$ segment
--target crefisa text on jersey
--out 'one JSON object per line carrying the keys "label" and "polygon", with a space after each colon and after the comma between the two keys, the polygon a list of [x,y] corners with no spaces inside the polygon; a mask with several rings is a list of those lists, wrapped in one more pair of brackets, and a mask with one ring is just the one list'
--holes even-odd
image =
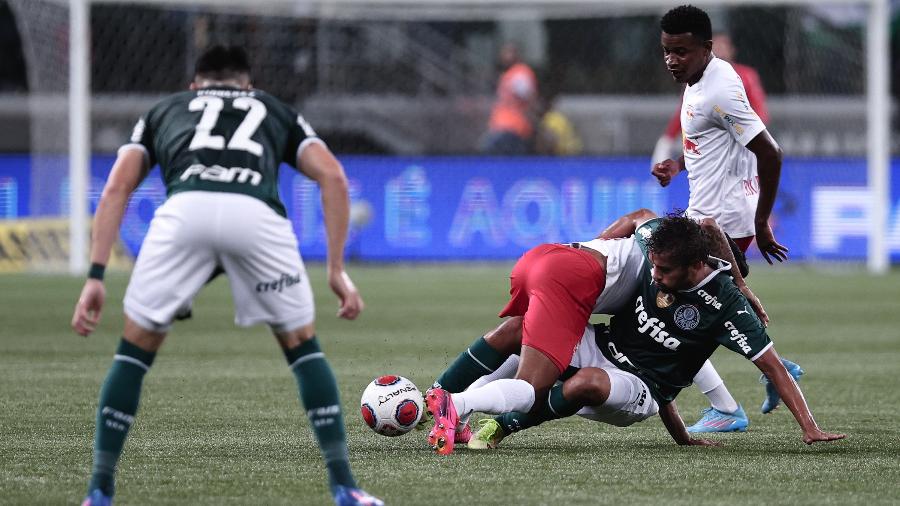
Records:
{"label": "crefisa text on jersey", "polygon": [[676,351],[681,343],[677,338],[670,336],[669,332],[662,330],[666,324],[655,317],[650,317],[644,308],[642,296],[638,296],[636,303],[635,314],[637,314],[637,319],[639,326],[638,331],[643,335],[650,329],[650,337],[668,349]]}
{"label": "crefisa text on jersey", "polygon": [[697,296],[701,297],[706,304],[711,306],[717,310],[720,310],[722,307],[722,303],[718,301],[716,296],[712,296],[704,290],[702,289],[697,292]]}
{"label": "crefisa text on jersey", "polygon": [[745,334],[741,333],[734,324],[730,321],[726,321],[724,325],[727,330],[730,331],[731,336],[731,340],[736,342],[736,343],[741,349],[745,354],[749,354],[752,350],[752,349],[748,343]]}

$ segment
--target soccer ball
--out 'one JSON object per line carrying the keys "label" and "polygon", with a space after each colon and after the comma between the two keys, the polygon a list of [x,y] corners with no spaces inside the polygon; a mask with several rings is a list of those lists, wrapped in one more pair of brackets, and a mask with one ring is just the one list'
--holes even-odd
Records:
{"label": "soccer ball", "polygon": [[376,432],[386,436],[400,436],[412,430],[421,418],[424,409],[423,396],[415,385],[409,380],[403,377],[395,375],[386,375],[377,378],[371,382],[363,392],[361,400],[361,413],[366,424]]}

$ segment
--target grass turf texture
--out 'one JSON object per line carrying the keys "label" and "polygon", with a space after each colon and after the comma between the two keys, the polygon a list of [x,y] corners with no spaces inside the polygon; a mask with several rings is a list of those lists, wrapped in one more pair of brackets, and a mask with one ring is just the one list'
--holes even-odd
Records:
{"label": "grass turf texture", "polygon": [[[373,377],[390,372],[407,376],[423,388],[473,339],[497,323],[496,312],[505,303],[509,265],[355,266],[351,271],[367,302],[366,313],[355,323],[334,318],[336,302],[325,284],[321,266],[311,266],[318,307],[318,335],[339,379],[347,421],[352,464],[362,487],[396,505],[443,504],[786,504],[896,504],[900,499],[900,337],[900,272],[880,279],[852,273],[837,274],[798,268],[755,266],[751,281],[772,316],[770,331],[781,354],[800,363],[808,371],[800,383],[822,428],[850,434],[848,440],[807,447],[790,413],[783,407],[769,416],[757,412],[763,391],[753,364],[722,348],[713,361],[752,419],[749,433],[712,436],[726,443],[724,449],[684,448],[674,445],[657,417],[623,430],[575,418],[554,422],[504,440],[499,451],[481,453],[459,450],[448,458],[435,456],[426,445],[424,431],[393,439],[378,436],[364,425],[357,406],[361,391]],[[228,283],[220,278],[197,297],[194,319],[177,325],[145,380],[141,406],[120,466],[116,504],[329,504],[323,467],[298,401],[294,381],[266,328],[234,328]],[[2,323],[0,335],[0,504],[74,504],[83,497],[89,473],[97,395],[121,330],[121,303],[126,277],[110,276],[105,317],[97,334],[84,340],[67,327],[82,281],[63,276],[0,275]],[[687,422],[692,423],[706,402],[695,388],[684,391],[677,401]]]}

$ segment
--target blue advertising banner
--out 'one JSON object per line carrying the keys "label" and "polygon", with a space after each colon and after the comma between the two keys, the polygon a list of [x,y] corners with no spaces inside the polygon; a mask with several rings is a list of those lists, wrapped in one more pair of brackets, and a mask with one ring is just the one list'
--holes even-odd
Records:
{"label": "blue advertising banner", "polygon": [[[643,206],[662,213],[687,206],[687,178],[680,174],[668,188],[661,188],[649,174],[649,162],[643,158],[464,158],[434,157],[408,158],[347,156],[341,158],[350,181],[353,223],[347,249],[351,258],[376,261],[492,259],[514,259],[528,248],[543,242],[562,242],[591,239],[617,217]],[[773,222],[777,239],[790,248],[791,259],[863,259],[866,254],[866,238],[871,199],[865,186],[866,168],[863,159],[800,159],[785,161]],[[317,186],[285,165],[280,176],[281,195],[298,236],[305,259],[324,259],[326,242]],[[29,217],[30,172],[28,156],[0,156],[0,217],[9,219]],[[129,250],[136,254],[156,207],[166,199],[164,186],[156,169],[134,194],[122,226],[122,238]],[[900,260],[900,160],[892,164],[892,206],[885,234],[894,260]],[[89,197],[93,211],[114,158],[97,156],[93,158]],[[46,198],[58,198],[62,210],[68,198],[68,183],[63,179],[58,192]]]}

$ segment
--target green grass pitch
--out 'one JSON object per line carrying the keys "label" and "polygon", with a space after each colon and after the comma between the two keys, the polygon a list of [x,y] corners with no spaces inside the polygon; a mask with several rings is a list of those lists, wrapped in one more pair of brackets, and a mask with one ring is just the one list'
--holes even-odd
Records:
{"label": "green grass pitch", "polygon": [[[476,453],[462,449],[447,458],[432,454],[421,431],[397,438],[380,437],[365,427],[358,410],[359,395],[373,377],[390,372],[407,376],[424,389],[469,342],[497,323],[496,313],[506,301],[508,265],[350,266],[368,304],[365,314],[355,323],[335,319],[336,302],[325,284],[322,265],[310,266],[318,303],[318,333],[342,389],[352,463],[361,485],[394,505],[695,504],[900,504],[900,271],[882,278],[793,267],[754,266],[750,282],[769,310],[777,350],[807,369],[800,384],[821,427],[850,435],[843,442],[806,446],[790,413],[783,408],[770,415],[758,414],[763,391],[753,364],[721,348],[712,359],[752,420],[748,433],[713,436],[726,444],[723,448],[680,448],[673,443],[656,417],[629,428],[615,428],[575,418],[554,422],[507,439],[496,452]],[[196,300],[194,320],[176,325],[145,381],[141,407],[119,468],[117,505],[165,504],[329,504],[324,471],[284,360],[266,328],[235,328],[227,280],[211,284]],[[121,330],[121,300],[127,279],[122,274],[108,279],[108,305],[99,332],[85,340],[67,327],[82,281],[60,276],[0,275],[0,504],[75,504],[83,497],[89,473],[97,394]],[[694,388],[677,399],[685,420],[692,423],[705,402]]]}

